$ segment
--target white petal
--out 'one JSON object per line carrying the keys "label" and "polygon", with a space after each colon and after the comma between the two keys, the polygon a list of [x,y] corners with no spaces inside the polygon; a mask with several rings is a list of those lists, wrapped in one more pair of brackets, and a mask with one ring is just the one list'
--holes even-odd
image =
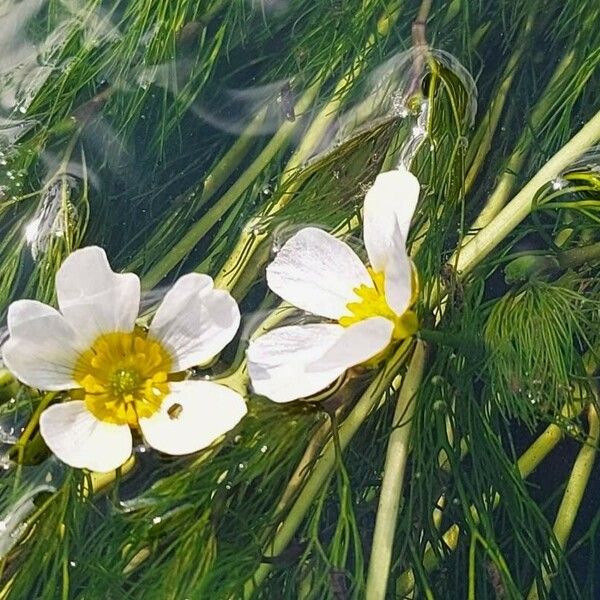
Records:
{"label": "white petal", "polygon": [[104,472],[112,471],[124,463],[131,456],[132,444],[131,433],[127,425],[117,425],[101,421],[89,412],[82,401],[70,401],[65,403],[52,405],[40,415],[40,433],[51,451],[62,461],[75,468],[85,468],[93,471]]}
{"label": "white petal", "polygon": [[386,298],[388,304],[397,314],[402,315],[409,307],[412,294],[412,264],[407,254],[405,244],[398,225],[396,225],[396,230],[391,239],[390,252],[384,265],[383,270],[385,275],[384,286],[384,290]]}
{"label": "white petal", "polygon": [[65,317],[89,344],[100,334],[112,331],[132,331],[139,311],[140,291],[140,280],[134,273],[119,274],[112,271],[104,250],[96,246],[92,246],[75,251],[65,259],[56,276],[56,288],[59,307]]}
{"label": "white petal", "polygon": [[6,366],[16,377],[27,385],[45,390],[62,390],[78,387],[73,378],[74,365],[80,352],[83,348],[76,333],[62,315],[48,305],[32,300],[18,300],[9,306],[7,320],[10,337],[2,348],[3,360]]}
{"label": "white petal", "polygon": [[267,281],[271,290],[293,305],[306,311],[329,318],[336,319],[347,313],[346,305],[358,299],[352,290],[362,284],[371,285],[371,279],[366,268],[360,259],[348,245],[322,230],[311,227],[301,230],[284,245],[267,269]]}
{"label": "white petal", "polygon": [[238,393],[222,385],[206,381],[188,381],[171,383],[171,392],[165,399],[159,411],[149,418],[140,419],[140,427],[145,438],[152,447],[166,454],[181,455],[192,453],[207,447],[234,427],[247,412],[245,401]]}
{"label": "white petal", "polygon": [[367,193],[364,202],[364,240],[371,266],[377,271],[383,271],[390,253],[395,249],[394,240],[398,227],[404,243],[406,241],[411,221],[418,199],[420,187],[417,178],[404,168],[379,174],[373,185]]}
{"label": "white petal", "polygon": [[173,371],[178,371],[206,362],[217,354],[234,337],[240,322],[240,313],[236,302],[227,291],[214,289],[212,277],[194,272],[180,278],[169,291],[159,307],[150,327],[150,335],[161,341],[172,354],[174,359]]}
{"label": "white petal", "polygon": [[366,361],[379,353],[390,343],[393,327],[392,322],[382,317],[375,317],[357,323],[347,328],[334,324],[314,324],[284,327],[269,332],[251,343],[247,351],[249,373],[255,393],[266,396],[276,402],[286,402],[310,396],[326,388],[350,367]]}

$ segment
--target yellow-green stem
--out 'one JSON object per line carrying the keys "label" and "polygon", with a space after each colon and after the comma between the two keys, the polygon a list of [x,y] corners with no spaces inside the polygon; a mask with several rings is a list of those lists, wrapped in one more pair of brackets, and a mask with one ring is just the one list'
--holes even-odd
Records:
{"label": "yellow-green stem", "polygon": [[25,448],[34,431],[38,424],[41,414],[48,406],[58,394],[57,392],[47,392],[41,399],[39,403],[18,440],[10,450],[17,453],[17,461],[19,466],[22,464]]}
{"label": "yellow-green stem", "polygon": [[472,143],[477,150],[472,159],[467,162],[469,166],[464,185],[464,194],[468,193],[473,185],[492,145],[492,140],[501,117],[508,94],[515,76],[518,70],[518,65],[525,50],[535,19],[533,10],[526,22],[523,32],[516,47],[507,64],[500,85],[491,102],[489,108],[475,134]]}
{"label": "yellow-green stem", "polygon": [[0,387],[3,387],[8,385],[14,382],[15,381],[13,376],[11,372],[6,369],[0,369]]}
{"label": "yellow-green stem", "polygon": [[[500,211],[508,200],[516,182],[518,174],[522,168],[530,150],[529,137],[529,129],[520,136],[516,144],[515,149],[509,158],[501,176],[495,188],[470,229],[476,231],[486,226]],[[531,119],[531,128],[535,129],[539,127],[553,105],[556,95],[551,90],[573,62],[575,55],[574,51],[569,51],[558,64],[549,82],[541,96],[541,100],[532,112]],[[467,190],[471,188],[476,174],[469,170]],[[468,243],[474,234],[466,235],[462,244]],[[481,160],[485,159],[485,155],[481,155]]]}
{"label": "yellow-green stem", "polygon": [[386,593],[393,548],[394,538],[409,449],[412,420],[415,404],[415,397],[423,377],[426,359],[426,346],[422,341],[418,341],[405,378],[399,393],[393,421],[393,428],[388,441],[383,477],[372,544],[366,588],[366,600],[384,600]]}
{"label": "yellow-green stem", "polygon": [[[566,487],[561,504],[558,511],[553,528],[556,539],[561,549],[565,548],[569,537],[594,465],[598,448],[600,429],[599,418],[593,402],[589,407],[588,411],[589,431],[587,439],[577,456]],[[543,566],[542,573],[543,586],[547,593],[551,588],[552,574]],[[537,583],[534,582],[526,600],[538,600],[539,596]]]}
{"label": "yellow-green stem", "polygon": [[[558,444],[563,436],[563,431],[559,426],[552,424],[546,428],[543,432],[519,458],[517,462],[517,468],[524,479],[529,476]],[[398,597],[405,597],[415,586],[415,575],[412,569],[408,569],[398,579],[396,585],[396,593]],[[452,550],[457,549],[460,533],[460,526],[456,524],[448,528],[442,537],[445,545]],[[430,546],[425,552],[422,562],[423,568],[427,573],[433,570],[439,565],[439,556]],[[578,405],[562,412],[570,416],[577,412]],[[494,498],[493,507],[497,506],[500,497],[497,493]],[[473,518],[477,520],[477,514],[472,508]]]}
{"label": "yellow-green stem", "polygon": [[531,211],[533,198],[537,191],[570,165],[597,142],[600,138],[600,110],[581,128],[579,132],[548,161],[504,208],[501,212],[472,238],[461,250],[453,255],[449,262],[459,273],[464,274],[472,270],[474,266],[480,262],[526,218]]}
{"label": "yellow-green stem", "polygon": [[[336,455],[334,443],[330,440],[326,445],[321,456],[316,463],[302,490],[270,542],[263,552],[265,556],[277,556],[286,548],[304,519],[317,494],[321,491],[326,484],[335,465]],[[405,359],[410,343],[407,339],[387,362],[382,371],[365,392],[339,428],[339,443],[342,450],[346,447],[369,414],[376,408],[402,362]],[[271,569],[271,564],[263,563],[246,583],[244,589],[244,598],[250,598],[268,575]]]}
{"label": "yellow-green stem", "polygon": [[211,170],[204,180],[201,197],[201,203],[204,203],[211,199],[218,190],[231,175],[240,164],[246,155],[248,151],[256,142],[256,138],[262,131],[267,114],[267,107],[255,116],[236,141],[226,153]]}
{"label": "yellow-green stem", "polygon": [[284,168],[280,184],[282,187],[287,186],[284,194],[263,214],[256,217],[249,222],[241,233],[236,245],[214,281],[217,287],[231,290],[248,265],[252,262],[256,252],[268,235],[261,231],[260,227],[264,220],[278,213],[292,198],[296,190],[294,186],[289,183],[292,176],[310,156],[337,115],[346,97],[352,89],[352,84],[360,74],[366,63],[367,58],[375,46],[379,38],[388,35],[400,12],[399,1],[378,21],[376,33],[371,34],[365,47],[337,84],[330,100],[319,112],[304,136],[302,141]]}
{"label": "yellow-green stem", "polygon": [[[195,246],[225,214],[229,210],[280,150],[287,145],[293,133],[298,126],[298,121],[292,122],[286,121],[275,134],[263,150],[242,175],[225,193],[187,232],[143,277],[143,283],[146,288],[152,288],[181,261],[192,251]],[[306,90],[296,105],[296,110],[300,113],[305,112],[312,104],[323,82],[319,80]]]}

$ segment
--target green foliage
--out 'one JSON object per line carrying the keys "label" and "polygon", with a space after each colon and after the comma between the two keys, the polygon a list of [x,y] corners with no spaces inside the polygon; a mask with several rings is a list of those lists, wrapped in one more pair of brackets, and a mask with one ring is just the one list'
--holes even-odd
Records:
{"label": "green foliage", "polygon": [[564,407],[572,403],[573,391],[573,382],[581,380],[585,375],[579,352],[590,349],[584,332],[589,329],[588,314],[597,310],[598,304],[589,300],[586,296],[560,284],[548,284],[541,281],[531,281],[522,289],[510,292],[494,304],[485,325],[485,339],[490,355],[488,369],[491,401],[497,403],[503,414],[521,419],[531,425],[535,424],[539,418],[558,419]]}
{"label": "green foliage", "polygon": [[[0,87],[16,91],[15,105],[6,115],[8,134],[0,134],[0,311],[17,297],[54,298],[53,278],[64,257],[76,247],[97,242],[107,248],[114,267],[135,269],[150,288],[192,268],[215,274],[228,262],[241,234],[248,234],[242,282],[234,288],[248,314],[273,305],[261,281],[270,252],[295,229],[309,223],[359,237],[363,193],[379,171],[406,161],[423,185],[409,241],[420,278],[421,294],[417,308],[431,357],[416,399],[408,473],[397,526],[389,596],[477,598],[524,597],[544,566],[558,569],[551,588],[556,598],[596,597],[594,538],[600,519],[593,495],[566,551],[559,547],[551,529],[564,479],[529,486],[515,462],[541,426],[553,422],[566,434],[580,433],[585,424],[576,411],[594,392],[600,334],[598,154],[591,152],[531,198],[533,211],[467,279],[445,262],[470,232],[470,224],[497,191],[501,207],[597,108],[600,31],[596,26],[599,9],[595,0],[533,2],[456,0],[432,5],[424,34],[432,47],[415,53],[410,29],[421,3],[415,0],[258,2],[254,0],[71,2],[50,0],[25,27],[23,37],[35,47],[35,61],[52,67],[17,82],[18,69],[0,70]],[[50,459],[35,426],[20,455],[8,439],[0,489],[3,598],[173,598],[239,598],[302,488],[287,485],[313,439],[319,441],[299,482],[305,483],[329,437],[337,450],[333,473],[310,504],[300,528],[254,596],[262,598],[362,598],[397,386],[394,377],[406,373],[403,360],[381,379],[383,370],[338,382],[338,410],[326,415],[327,404],[273,405],[251,395],[249,416],[224,442],[194,457],[170,459],[137,449],[136,466],[98,494],[90,494],[91,478]],[[0,382],[1,429],[21,432],[44,398],[4,376]],[[344,451],[334,434],[373,376],[384,382],[380,400]],[[40,216],[49,235],[27,242],[23,230]],[[452,546],[442,534],[455,523],[460,534]],[[237,340],[236,365],[243,372],[244,341]],[[145,299],[149,305],[162,295],[159,287]],[[24,3],[8,1],[9,12]]]}

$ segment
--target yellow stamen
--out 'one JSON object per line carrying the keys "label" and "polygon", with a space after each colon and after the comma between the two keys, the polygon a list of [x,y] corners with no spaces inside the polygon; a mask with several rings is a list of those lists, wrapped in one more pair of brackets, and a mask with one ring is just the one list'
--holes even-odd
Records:
{"label": "yellow stamen", "polygon": [[[377,272],[369,268],[373,286],[362,284],[354,289],[354,293],[359,297],[360,301],[348,303],[347,307],[351,314],[340,318],[339,322],[342,326],[347,327],[362,320],[378,316],[385,317],[394,323],[393,340],[401,340],[411,336],[418,330],[418,319],[413,310],[406,310],[402,315],[398,315],[389,305],[385,296],[385,276],[383,272]],[[418,287],[416,276],[413,270],[413,292],[410,304],[414,304]]]}
{"label": "yellow stamen", "polygon": [[164,398],[169,392],[167,377],[173,362],[170,353],[157,341],[149,338],[142,332],[137,330],[129,333],[121,332],[105,333],[95,340],[90,348],[79,356],[74,371],[74,378],[83,390],[84,400],[88,409],[100,420],[111,423],[137,426],[139,418],[151,416],[159,409]]}

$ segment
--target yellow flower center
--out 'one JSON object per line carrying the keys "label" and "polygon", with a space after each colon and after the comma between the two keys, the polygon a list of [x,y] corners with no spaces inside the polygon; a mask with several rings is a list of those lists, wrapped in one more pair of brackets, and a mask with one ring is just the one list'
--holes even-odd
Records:
{"label": "yellow flower center", "polygon": [[[372,286],[362,284],[354,289],[354,293],[359,297],[360,301],[348,303],[347,307],[351,315],[341,317],[339,321],[340,325],[347,327],[362,320],[378,316],[390,319],[394,323],[393,340],[401,340],[411,336],[418,330],[418,319],[413,310],[406,310],[402,315],[398,315],[389,305],[385,296],[385,276],[383,272],[375,272],[372,268],[368,268],[372,281]],[[415,303],[418,286],[414,270],[412,286],[413,292],[410,305]]]}
{"label": "yellow flower center", "polygon": [[87,408],[100,420],[111,423],[137,426],[139,418],[149,417],[159,409],[165,396],[169,393],[168,376],[173,362],[169,352],[157,341],[149,338],[142,332],[137,330],[129,333],[121,332],[106,333],[100,336],[94,341],[90,348],[79,356],[74,371],[74,379],[81,386]]}

